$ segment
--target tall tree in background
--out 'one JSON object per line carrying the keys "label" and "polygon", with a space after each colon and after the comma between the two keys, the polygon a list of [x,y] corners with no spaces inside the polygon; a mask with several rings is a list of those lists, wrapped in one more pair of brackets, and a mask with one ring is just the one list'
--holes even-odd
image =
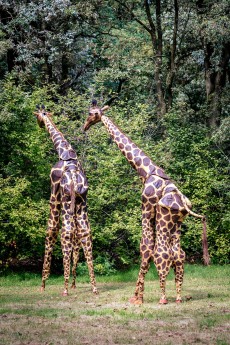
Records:
{"label": "tall tree in background", "polygon": [[[206,92],[208,108],[210,112],[207,117],[209,126],[213,129],[220,121],[220,117],[223,107],[221,101],[222,92],[226,85],[229,74],[230,42],[229,21],[230,6],[228,1],[195,1],[188,2],[183,0],[164,1],[160,0],[153,1],[149,0],[139,1],[132,1],[114,0],[113,7],[115,14],[122,24],[122,28],[131,33],[129,22],[134,22],[138,24],[147,35],[152,48],[152,56],[148,58],[153,62],[152,67],[152,72],[158,107],[158,115],[163,116],[177,101],[177,94],[175,90],[180,86],[191,84],[191,88],[194,81],[194,77],[197,78],[198,70],[187,69],[187,65],[196,63],[201,72],[204,71],[204,79],[206,87]],[[192,107],[199,108],[194,104],[198,100],[192,100]],[[146,62],[143,54],[143,64]],[[113,0],[109,2],[113,5]],[[134,44],[133,49],[137,49]],[[196,72],[196,76],[192,73]],[[141,49],[139,53],[141,56]]]}
{"label": "tall tree in background", "polygon": [[230,76],[230,68],[229,64],[230,56],[230,5],[229,1],[208,1],[201,0],[196,1],[199,29],[200,37],[204,54],[205,79],[208,110],[210,111],[209,124],[212,128],[216,127],[220,122],[220,116],[222,111],[221,100],[222,92],[227,82],[227,80]]}
{"label": "tall tree in background", "polygon": [[182,1],[174,0],[167,2],[159,0],[153,1],[146,0],[142,1],[129,1],[115,0],[126,12],[130,14],[130,19],[136,22],[149,35],[152,49],[152,55],[151,60],[153,61],[152,70],[154,74],[154,81],[158,106],[158,113],[161,117],[172,107],[175,96],[173,90],[176,83],[180,82],[176,77],[177,71],[185,62],[192,53],[195,47],[199,47],[198,41],[193,37],[191,43],[191,27],[195,26],[194,21],[194,11],[192,11],[193,4]]}
{"label": "tall tree in background", "polygon": [[29,1],[23,0],[19,2],[14,0],[4,0],[0,2],[0,11],[1,29],[4,36],[4,41],[8,40],[11,44],[5,55],[5,62],[4,67],[6,72],[16,71],[20,77],[26,80],[32,85],[39,83],[59,83],[61,93],[72,86],[76,86],[80,89],[85,83],[87,73],[92,70],[93,60],[93,55],[91,54],[92,40],[94,33],[92,29],[97,21],[96,10],[97,2],[90,2],[65,0],[57,1]]}
{"label": "tall tree in background", "polygon": [[[153,67],[154,72],[155,84],[157,96],[158,104],[158,113],[163,115],[167,112],[167,107],[166,100],[164,94],[164,86],[162,75],[162,66],[163,44],[162,18],[162,9],[160,0],[155,0],[155,12],[152,16],[151,9],[151,1],[145,0],[143,8],[142,10],[142,2],[128,2],[120,0],[117,0],[117,3],[129,14],[131,19],[137,22],[150,36],[153,54],[154,68]],[[176,38],[178,15],[178,11],[177,0],[175,0],[175,27],[173,43],[172,56],[172,61],[171,66],[174,70],[174,64],[176,45]],[[172,71],[169,84],[172,83],[173,77],[173,73]],[[168,85],[168,89],[170,89],[170,85]]]}

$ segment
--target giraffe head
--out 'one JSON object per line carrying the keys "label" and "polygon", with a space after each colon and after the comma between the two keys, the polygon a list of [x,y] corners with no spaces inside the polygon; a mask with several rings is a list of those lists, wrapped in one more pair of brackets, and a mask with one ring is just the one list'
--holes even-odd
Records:
{"label": "giraffe head", "polygon": [[37,108],[35,112],[34,111],[35,116],[36,114],[37,120],[39,127],[44,127],[45,125],[44,120],[44,116],[50,116],[51,114],[45,110],[45,106],[43,104],[41,107],[38,105],[35,107]]}
{"label": "giraffe head", "polygon": [[104,114],[102,113],[110,107],[107,105],[101,108],[97,105],[97,101],[95,100],[93,100],[92,103],[92,105],[89,110],[89,115],[85,122],[84,127],[84,131],[87,131],[92,125],[96,124],[96,123],[101,121],[101,116]]}

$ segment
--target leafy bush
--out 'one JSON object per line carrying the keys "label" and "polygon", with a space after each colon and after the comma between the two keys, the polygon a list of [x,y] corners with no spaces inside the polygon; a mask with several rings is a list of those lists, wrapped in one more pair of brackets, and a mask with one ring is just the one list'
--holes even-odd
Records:
{"label": "leafy bush", "polygon": [[[30,92],[22,85],[18,86],[9,78],[1,85],[2,99],[0,106],[0,124],[2,135],[0,169],[0,221],[1,225],[0,240],[0,253],[2,262],[25,258],[37,258],[42,261],[44,250],[44,242],[49,210],[50,183],[49,178],[50,169],[57,160],[57,155],[46,131],[38,127],[33,113],[36,103],[43,103],[54,113],[53,120],[71,143],[77,152],[79,158],[82,163],[89,181],[88,209],[93,239],[93,252],[95,260],[95,271],[99,274],[108,274],[119,268],[125,268],[139,262],[139,243],[141,236],[141,184],[139,178],[110,138],[104,126],[100,123],[90,129],[86,134],[82,132],[82,126],[86,118],[87,96],[70,91],[61,97],[57,92],[57,87],[53,85],[36,88]],[[194,211],[206,215],[208,220],[209,251],[213,262],[224,263],[229,262],[229,221],[230,217],[229,202],[229,179],[225,156],[205,126],[201,115],[189,109],[184,115],[179,106],[160,120],[150,110],[147,104],[120,101],[109,110],[108,114],[120,128],[158,164],[163,167],[184,194],[188,196],[194,206]],[[202,256],[201,236],[202,226],[201,221],[189,216],[182,226],[182,245],[186,252],[188,260],[200,260]],[[60,242],[58,241],[54,250],[52,267],[62,266]],[[86,266],[81,253],[80,271]],[[225,134],[225,124],[223,130]]]}
{"label": "leafy bush", "polygon": [[[104,276],[108,276],[116,272],[116,271],[111,263],[108,259],[107,257],[98,255],[94,261],[94,270],[95,274]],[[86,275],[88,272],[88,268],[86,262],[80,262],[77,267],[77,274],[80,275]]]}

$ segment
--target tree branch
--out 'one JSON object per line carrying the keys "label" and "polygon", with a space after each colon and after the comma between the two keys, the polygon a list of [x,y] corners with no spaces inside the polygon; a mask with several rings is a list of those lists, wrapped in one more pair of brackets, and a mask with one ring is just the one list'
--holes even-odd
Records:
{"label": "tree branch", "polygon": [[142,26],[145,30],[151,34],[152,30],[151,32],[151,29],[140,20],[137,18],[133,12],[126,4],[119,0],[114,0],[118,3],[128,11],[128,12],[131,16],[133,20],[134,20]]}

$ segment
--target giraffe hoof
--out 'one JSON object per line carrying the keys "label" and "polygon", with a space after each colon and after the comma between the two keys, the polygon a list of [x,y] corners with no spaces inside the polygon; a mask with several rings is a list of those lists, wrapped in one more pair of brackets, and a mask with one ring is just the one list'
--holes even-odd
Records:
{"label": "giraffe hoof", "polygon": [[160,299],[159,304],[163,305],[168,304],[168,300],[166,299]]}
{"label": "giraffe hoof", "polygon": [[134,303],[134,300],[135,302],[137,298],[138,297],[134,296],[130,298],[129,301],[130,303]]}
{"label": "giraffe hoof", "polygon": [[45,291],[45,287],[42,286],[40,289],[40,292],[44,292]]}
{"label": "giraffe hoof", "polygon": [[97,295],[98,294],[99,294],[98,290],[97,289],[93,289],[93,293]]}
{"label": "giraffe hoof", "polygon": [[182,303],[182,300],[181,299],[177,299],[176,302],[178,304]]}
{"label": "giraffe hoof", "polygon": [[130,303],[135,305],[139,305],[143,304],[143,298],[139,298],[135,296],[134,296],[130,298],[129,301]]}
{"label": "giraffe hoof", "polygon": [[68,292],[69,291],[65,290],[62,292],[62,296],[68,296]]}
{"label": "giraffe hoof", "polygon": [[76,285],[74,284],[72,284],[71,287],[71,289],[76,289]]}

